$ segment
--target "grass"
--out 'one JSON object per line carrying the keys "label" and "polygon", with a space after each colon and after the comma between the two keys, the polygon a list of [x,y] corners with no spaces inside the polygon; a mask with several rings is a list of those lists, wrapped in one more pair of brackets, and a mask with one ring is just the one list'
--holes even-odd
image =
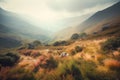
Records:
{"label": "grass", "polygon": [[[33,50],[29,50],[25,49],[21,50],[15,50],[20,53],[21,58],[19,62],[13,66],[8,67],[0,66],[0,80],[41,80],[115,80],[120,79],[119,75],[120,73],[120,69],[119,71],[120,66],[119,59],[120,55],[119,51],[113,53],[113,55],[111,54],[102,54],[101,46],[100,43],[106,41],[103,39],[99,40],[83,40],[77,41],[67,46],[58,46],[56,47],[50,46],[46,48],[39,49]],[[59,58],[59,54],[63,52],[66,52],[70,54],[70,50],[75,50],[76,45],[77,46],[81,46],[82,47],[82,51],[76,53],[76,50],[74,55],[70,55],[66,57],[61,58],[60,56]],[[49,52],[48,50],[49,48]],[[26,55],[27,53],[27,57]]]}

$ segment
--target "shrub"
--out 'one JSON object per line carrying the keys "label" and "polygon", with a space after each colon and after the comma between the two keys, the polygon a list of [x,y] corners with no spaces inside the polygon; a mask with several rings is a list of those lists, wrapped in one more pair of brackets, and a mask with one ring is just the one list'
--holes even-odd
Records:
{"label": "shrub", "polygon": [[79,35],[80,38],[84,38],[88,35],[86,33],[82,33]]}
{"label": "shrub", "polygon": [[58,46],[59,44],[59,42],[57,40],[54,44],[53,42],[53,46]]}
{"label": "shrub", "polygon": [[[56,79],[54,80],[83,80],[82,77],[81,72],[78,66],[74,60],[64,60],[63,62],[59,63],[59,64],[54,75],[55,75]],[[70,77],[69,79],[67,78]]]}
{"label": "shrub", "polygon": [[35,49],[35,46],[31,43],[28,44],[28,49]]}
{"label": "shrub", "polygon": [[46,58],[48,57],[43,57],[43,58],[40,63],[40,67],[51,70],[52,69],[56,68],[58,64],[55,59],[51,56],[50,57]]}
{"label": "shrub", "polygon": [[71,55],[75,55],[77,53],[82,51],[84,49],[82,47],[78,46],[76,46],[75,49],[73,49],[70,51]]}
{"label": "shrub", "polygon": [[102,44],[101,49],[106,52],[109,52],[113,50],[118,50],[116,49],[120,47],[120,37],[116,37],[118,38],[113,38],[109,39]]}
{"label": "shrub", "polygon": [[74,78],[74,80],[82,80],[82,78],[81,73],[78,67],[74,65],[72,65],[71,71],[72,75]]}
{"label": "shrub", "polygon": [[6,80],[36,80],[34,76],[34,73],[32,72],[30,72],[24,69],[24,68],[19,67],[15,67],[11,69],[6,76]]}
{"label": "shrub", "polygon": [[78,46],[76,46],[75,49],[76,52],[81,52],[82,51],[82,47]]}
{"label": "shrub", "polygon": [[31,50],[22,50],[24,51],[20,51],[23,55],[28,56],[30,56],[32,52]]}
{"label": "shrub", "polygon": [[38,46],[42,44],[40,41],[36,40],[34,42],[33,40],[33,45],[36,46]]}
{"label": "shrub", "polygon": [[32,42],[27,44],[27,48],[30,49],[34,49],[39,46],[43,44],[38,40],[36,40]]}
{"label": "shrub", "polygon": [[53,46],[65,46],[69,44],[67,41],[56,41],[54,44],[53,42]]}
{"label": "shrub", "polygon": [[5,54],[0,54],[0,64],[3,66],[12,66],[19,60],[20,56],[18,54],[14,53],[7,53]]}
{"label": "shrub", "polygon": [[72,35],[71,38],[73,40],[75,40],[79,38],[79,34],[76,33]]}
{"label": "shrub", "polygon": [[[94,79],[94,77],[96,78],[95,76],[97,76],[95,75],[96,73],[95,74],[96,64],[94,62],[91,61],[83,61],[83,60],[81,60],[80,70],[81,70],[81,73],[83,77],[83,80],[96,80],[96,79]],[[98,79],[97,79],[98,80]]]}
{"label": "shrub", "polygon": [[33,51],[30,56],[34,57],[35,58],[41,55],[40,52],[36,51]]}
{"label": "shrub", "polygon": [[71,55],[75,55],[76,53],[76,51],[72,49],[71,52],[70,50]]}

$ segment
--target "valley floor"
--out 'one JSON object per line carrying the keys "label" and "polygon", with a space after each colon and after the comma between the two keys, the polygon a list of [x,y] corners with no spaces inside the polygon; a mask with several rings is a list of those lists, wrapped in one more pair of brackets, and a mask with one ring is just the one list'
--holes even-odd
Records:
{"label": "valley floor", "polygon": [[[71,44],[67,46],[57,46],[59,47],[49,46],[41,49],[37,49],[29,50],[31,49],[16,50],[20,55],[20,59],[14,66],[10,67],[0,67],[0,80],[120,80],[120,75],[119,77],[120,71],[120,52],[117,50],[111,53],[108,53],[104,54],[101,50],[101,43],[106,41],[107,39],[103,38],[105,39],[101,39],[97,40],[98,39],[90,40],[78,40]],[[78,51],[80,50],[74,52],[76,46],[78,46],[82,47],[82,51]],[[62,54],[64,55],[61,55]]]}

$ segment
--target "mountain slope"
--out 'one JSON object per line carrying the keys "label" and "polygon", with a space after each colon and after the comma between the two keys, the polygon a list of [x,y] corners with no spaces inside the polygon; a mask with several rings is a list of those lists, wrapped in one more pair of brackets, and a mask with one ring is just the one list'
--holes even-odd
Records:
{"label": "mountain slope", "polygon": [[[54,39],[56,40],[60,40],[61,39],[59,36],[63,37],[61,38],[63,39],[69,39],[73,33],[78,33],[82,32],[93,33],[93,31],[96,31],[93,29],[96,29],[97,25],[102,24],[100,25],[103,25],[109,21],[110,20],[117,18],[119,18],[120,14],[120,9],[119,11],[120,7],[120,2],[119,2],[115,4],[110,7],[107,8],[103,10],[96,13],[86,20],[77,26],[73,26],[72,28],[68,28],[64,29],[57,33],[57,34]],[[103,27],[104,26],[100,26],[102,27],[99,27],[99,29]],[[105,23],[103,24],[100,23]],[[62,33],[60,32],[63,31]],[[72,31],[73,30],[75,31]]]}
{"label": "mountain slope", "polygon": [[[78,26],[77,25],[77,30],[82,31],[88,29],[86,28],[90,28],[101,22],[106,20],[106,21],[114,18],[120,16],[120,9],[119,11],[120,7],[120,2],[117,3],[112,6],[108,8],[103,10],[96,13],[88,19]],[[84,27],[83,28],[83,26],[84,26]]]}
{"label": "mountain slope", "polygon": [[[0,8],[0,24],[6,27],[6,28],[10,28],[7,30],[11,29],[13,31],[11,33],[19,34],[19,35],[16,36],[19,36],[20,35],[21,37],[24,36],[24,38],[27,37],[32,39],[36,39],[43,40],[47,38],[46,35],[45,31],[46,33],[46,31],[38,27],[37,27],[30,23],[21,18],[20,16],[14,13],[9,12],[4,10]],[[0,27],[1,29],[1,25]]]}
{"label": "mountain slope", "polygon": [[11,48],[15,47],[20,46],[23,40],[31,40],[29,41],[34,40],[38,40],[43,41],[47,39],[48,39],[47,32],[49,31],[46,31],[38,27],[37,27],[23,19],[21,16],[11,12],[5,10],[1,8],[0,9],[0,49],[5,48]]}

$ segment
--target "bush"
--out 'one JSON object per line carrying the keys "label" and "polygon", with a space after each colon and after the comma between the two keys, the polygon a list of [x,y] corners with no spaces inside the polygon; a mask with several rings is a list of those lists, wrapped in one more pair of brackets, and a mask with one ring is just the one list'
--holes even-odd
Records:
{"label": "bush", "polygon": [[80,71],[78,67],[74,65],[72,65],[71,72],[70,72],[74,78],[74,80],[82,80],[81,72]]}
{"label": "bush", "polygon": [[117,50],[120,46],[120,37],[116,37],[118,38],[113,38],[109,39],[102,44],[101,49],[105,52],[109,52],[115,50]]}
{"label": "bush", "polygon": [[76,33],[72,35],[71,38],[73,40],[75,40],[79,38],[79,34]]}
{"label": "bush", "polygon": [[70,50],[71,55],[75,55],[76,53],[76,51],[72,49],[71,52]]}
{"label": "bush", "polygon": [[87,34],[85,33],[81,33],[79,36],[79,38],[83,38],[87,37]]}
{"label": "bush", "polygon": [[76,46],[75,49],[76,52],[81,52],[82,51],[82,47],[78,46]]}
{"label": "bush", "polygon": [[58,46],[59,44],[59,42],[57,40],[54,44],[53,42],[53,46]]}
{"label": "bush", "polygon": [[28,44],[28,49],[35,49],[35,46],[31,43]]}
{"label": "bush", "polygon": [[45,57],[42,57],[45,59],[41,60],[40,67],[51,70],[52,69],[56,68],[58,64],[56,60],[51,56],[49,58]]}
{"label": "bush", "polygon": [[82,51],[84,49],[82,47],[78,46],[76,46],[75,49],[73,49],[70,51],[71,55],[75,55],[77,53]]}
{"label": "bush", "polygon": [[[6,74],[5,80],[36,80],[33,72],[25,70],[24,68],[19,67],[15,67],[11,69],[10,70],[7,75]],[[3,80],[4,80],[4,79],[3,78]]]}
{"label": "bush", "polygon": [[75,61],[71,59],[72,60],[64,60],[63,62],[59,63],[59,64],[55,72],[54,71],[55,79],[56,80],[83,80],[82,77],[81,71],[80,70],[78,66]]}
{"label": "bush", "polygon": [[30,56],[31,56],[35,58],[41,55],[41,53],[37,51],[33,51]]}
{"label": "bush", "polygon": [[27,48],[30,49],[34,49],[39,46],[43,44],[39,41],[37,40],[36,40],[32,42],[27,44]]}
{"label": "bush", "polygon": [[18,54],[14,53],[7,53],[5,54],[0,54],[0,64],[3,66],[12,66],[19,60],[20,56]]}
{"label": "bush", "polygon": [[57,42],[53,43],[53,46],[64,46],[68,45],[68,42],[66,41],[55,41]]}
{"label": "bush", "polygon": [[38,46],[42,44],[40,41],[36,40],[34,42],[33,40],[33,45],[36,46]]}
{"label": "bush", "polygon": [[25,56],[30,56],[32,52],[31,50],[24,50],[19,52]]}

